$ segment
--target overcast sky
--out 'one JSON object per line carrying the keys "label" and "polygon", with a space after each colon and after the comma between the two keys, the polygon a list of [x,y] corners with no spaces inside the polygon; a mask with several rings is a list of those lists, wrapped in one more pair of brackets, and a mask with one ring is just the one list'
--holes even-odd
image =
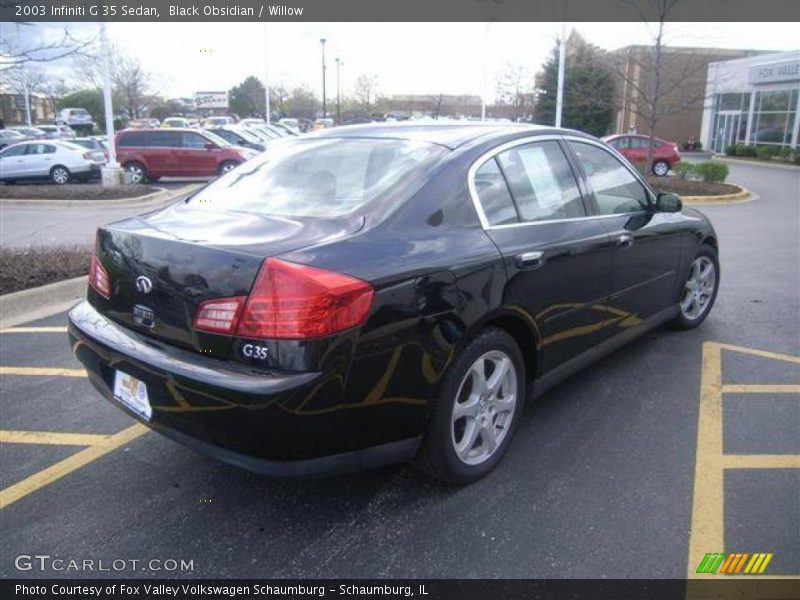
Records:
{"label": "overcast sky", "polygon": [[[493,96],[496,78],[508,63],[526,64],[533,73],[540,67],[561,31],[561,23],[494,23],[489,26],[479,23],[269,23],[268,30],[271,81],[290,87],[307,82],[318,94],[321,88],[321,59],[320,38],[327,38],[328,97],[335,95],[335,57],[342,59],[342,92],[348,95],[357,76],[361,74],[377,75],[380,94],[480,94],[484,57],[488,95]],[[137,57],[153,75],[153,91],[167,97],[190,96],[196,91],[227,90],[251,74],[263,79],[265,67],[265,25],[250,23],[115,23],[108,26],[111,41]],[[800,49],[797,23],[676,23],[668,25],[667,41],[669,45],[744,48],[782,51]],[[588,41],[605,49],[650,42],[652,33],[646,23],[569,23]],[[61,24],[38,25],[37,35],[58,36]],[[98,24],[72,24],[76,35],[86,35],[98,29]],[[69,78],[69,66],[52,64],[53,76]]]}

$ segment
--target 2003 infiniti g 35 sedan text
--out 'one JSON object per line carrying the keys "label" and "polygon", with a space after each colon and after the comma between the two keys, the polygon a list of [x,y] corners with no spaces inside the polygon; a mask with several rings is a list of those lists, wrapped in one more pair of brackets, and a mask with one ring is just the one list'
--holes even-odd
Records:
{"label": "2003 infiniti g 35 sedan text", "polygon": [[626,161],[606,145],[578,132],[529,126],[445,125],[373,125],[334,129],[282,142],[174,206],[99,229],[91,267],[88,299],[69,313],[69,340],[99,392],[157,431],[229,462],[279,476],[359,469],[413,458],[432,474],[453,483],[469,483],[491,470],[507,450],[527,397],[537,396],[567,375],[663,321],[687,329],[702,323],[714,303],[719,281],[716,234],[705,215],[682,207],[678,196],[653,193]]}

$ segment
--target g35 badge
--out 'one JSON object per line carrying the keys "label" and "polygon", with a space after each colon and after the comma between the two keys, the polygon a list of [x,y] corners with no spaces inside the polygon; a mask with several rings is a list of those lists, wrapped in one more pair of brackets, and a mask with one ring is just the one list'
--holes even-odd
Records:
{"label": "g35 badge", "polygon": [[266,360],[268,357],[268,349],[266,346],[262,346],[250,343],[246,343],[241,347],[241,351],[244,357],[253,359],[258,360]]}

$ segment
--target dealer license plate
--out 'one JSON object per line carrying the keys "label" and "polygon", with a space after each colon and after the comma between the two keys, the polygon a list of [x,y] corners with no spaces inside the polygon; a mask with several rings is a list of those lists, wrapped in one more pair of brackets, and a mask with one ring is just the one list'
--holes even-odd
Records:
{"label": "dealer license plate", "polygon": [[150,420],[152,415],[152,409],[149,401],[147,388],[145,383],[124,372],[118,370],[115,372],[114,391],[114,398],[146,420]]}

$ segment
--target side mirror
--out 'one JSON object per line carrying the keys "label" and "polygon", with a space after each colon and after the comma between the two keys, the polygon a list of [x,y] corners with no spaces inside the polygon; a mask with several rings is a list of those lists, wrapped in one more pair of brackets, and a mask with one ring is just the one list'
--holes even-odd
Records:
{"label": "side mirror", "polygon": [[212,142],[207,142],[205,145],[205,149],[208,150],[212,150],[217,149],[217,145]]}
{"label": "side mirror", "polygon": [[656,210],[659,212],[678,212],[682,210],[682,202],[679,195],[666,192],[662,192],[658,194],[656,202]]}

